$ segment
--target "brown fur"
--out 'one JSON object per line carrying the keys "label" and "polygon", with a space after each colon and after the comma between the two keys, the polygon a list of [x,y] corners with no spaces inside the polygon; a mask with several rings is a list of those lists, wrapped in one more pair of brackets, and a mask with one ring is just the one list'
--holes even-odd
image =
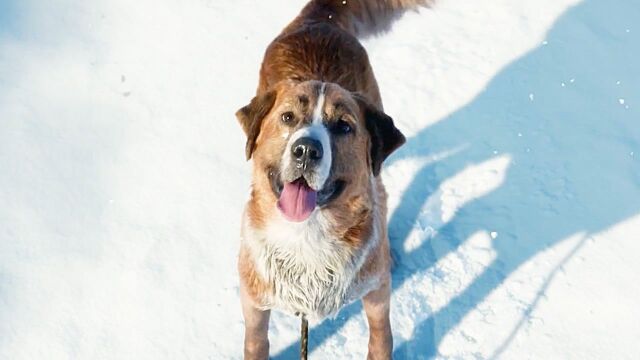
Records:
{"label": "brown fur", "polygon": [[249,298],[253,300],[255,305],[264,304],[263,295],[272,291],[271,285],[264,281],[258,274],[255,268],[255,265],[251,257],[246,248],[241,247],[238,260],[238,265],[239,275],[243,280]]}
{"label": "brown fur", "polygon": [[[378,176],[383,160],[404,142],[404,138],[384,112],[378,86],[366,52],[355,36],[384,30],[388,23],[402,11],[428,2],[417,0],[312,0],[267,48],[261,68],[256,97],[235,114],[247,136],[246,158],[253,158],[253,177],[251,197],[248,203],[238,264],[243,300],[243,310],[247,327],[245,342],[245,357],[263,359],[268,352],[266,334],[269,312],[258,310],[268,306],[267,299],[274,294],[274,285],[260,276],[249,241],[267,241],[248,237],[262,230],[278,216],[275,204],[277,199],[271,187],[271,173],[278,170],[289,134],[309,123],[318,98],[320,82],[325,83],[325,126],[330,127],[335,120],[347,121],[354,130],[349,136],[333,137],[333,162],[329,182],[337,179],[345,181],[347,185],[339,196],[321,210],[330,220],[332,234],[344,243],[355,257],[377,233],[378,243],[369,252],[354,279],[355,283],[365,283],[370,279],[377,279],[380,285],[363,298],[371,331],[369,349],[369,358],[389,358],[391,354],[391,335],[389,323],[390,269],[391,263],[386,223],[386,193]],[[281,122],[283,112],[291,112],[295,120],[290,123]],[[379,221],[374,223],[374,211]]]}

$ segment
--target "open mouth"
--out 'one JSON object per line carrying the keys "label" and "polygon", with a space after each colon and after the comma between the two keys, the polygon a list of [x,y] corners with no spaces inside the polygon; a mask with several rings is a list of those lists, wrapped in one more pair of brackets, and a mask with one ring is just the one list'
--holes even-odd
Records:
{"label": "open mouth", "polygon": [[306,221],[315,209],[315,208],[324,206],[338,197],[345,187],[345,182],[341,180],[336,180],[329,183],[319,190],[315,190],[309,186],[303,175],[292,182],[282,182],[275,171],[268,171],[272,189],[278,199],[277,206],[285,218],[290,221],[297,222]]}
{"label": "open mouth", "polygon": [[277,203],[278,208],[287,220],[297,222],[305,221],[311,214],[316,206],[317,196],[317,192],[308,186],[305,180],[301,177],[293,182],[288,183],[284,183],[283,188]]}

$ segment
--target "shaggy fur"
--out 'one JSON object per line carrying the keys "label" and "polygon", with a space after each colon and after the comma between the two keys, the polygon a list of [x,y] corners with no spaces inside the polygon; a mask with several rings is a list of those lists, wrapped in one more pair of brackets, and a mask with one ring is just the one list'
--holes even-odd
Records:
{"label": "shaggy fur", "polygon": [[[370,327],[369,357],[374,358],[390,358],[392,345],[389,317],[390,275],[390,258],[386,224],[386,194],[379,175],[383,161],[404,142],[404,137],[383,110],[377,84],[365,50],[355,37],[382,31],[400,12],[426,2],[416,0],[312,0],[267,48],[261,69],[256,97],[235,114],[247,136],[246,153],[248,159],[253,159],[252,191],[243,216],[242,235],[238,266],[245,323],[245,358],[266,358],[268,354],[267,332],[270,308],[316,318],[334,315],[347,303],[362,298]],[[310,188],[317,191],[318,203],[308,219],[297,223],[286,220],[276,205],[283,184],[304,179]],[[291,159],[292,144],[302,136],[317,139],[325,154],[315,167],[302,169]]]}

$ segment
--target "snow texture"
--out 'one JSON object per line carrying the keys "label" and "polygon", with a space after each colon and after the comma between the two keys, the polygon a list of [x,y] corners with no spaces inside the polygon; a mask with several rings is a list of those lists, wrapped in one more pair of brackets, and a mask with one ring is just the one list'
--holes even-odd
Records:
{"label": "snow texture", "polygon": [[[387,161],[383,174],[390,196],[390,237],[397,264],[393,273],[392,318],[396,359],[458,358],[465,359],[635,359],[640,358],[640,287],[638,283],[640,244],[640,3],[636,0],[497,0],[489,1],[441,0],[431,9],[406,14],[384,35],[364,41],[382,90],[385,107],[409,141]],[[0,0],[0,359],[240,359],[243,331],[235,269],[240,215],[250,181],[250,165],[243,160],[244,137],[232,114],[254,95],[260,59],[267,44],[304,4],[303,0],[264,1],[166,0],[59,1],[55,2]],[[359,302],[342,309],[337,318],[313,324],[310,334],[311,359],[364,359],[368,332]],[[274,359],[296,358],[299,319],[275,313],[270,324],[271,354]]]}

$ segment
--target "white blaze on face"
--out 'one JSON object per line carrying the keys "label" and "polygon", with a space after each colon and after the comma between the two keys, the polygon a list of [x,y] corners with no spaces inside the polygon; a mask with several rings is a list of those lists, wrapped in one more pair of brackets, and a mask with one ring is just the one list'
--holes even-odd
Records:
{"label": "white blaze on face", "polygon": [[322,124],[323,111],[325,100],[325,85],[326,84],[322,83],[319,93],[318,99],[312,115],[312,121],[314,125],[317,124]]}
{"label": "white blaze on face", "polygon": [[285,149],[282,162],[284,169],[291,166],[296,166],[291,156],[291,148],[294,142],[300,138],[307,137],[317,140],[321,143],[323,151],[323,156],[320,162],[315,169],[310,169],[309,178],[307,178],[308,185],[315,190],[321,190],[329,176],[331,168],[332,156],[331,141],[329,133],[323,123],[323,110],[325,102],[325,84],[323,83],[321,87],[316,105],[312,114],[312,124],[301,128],[292,134]]}

